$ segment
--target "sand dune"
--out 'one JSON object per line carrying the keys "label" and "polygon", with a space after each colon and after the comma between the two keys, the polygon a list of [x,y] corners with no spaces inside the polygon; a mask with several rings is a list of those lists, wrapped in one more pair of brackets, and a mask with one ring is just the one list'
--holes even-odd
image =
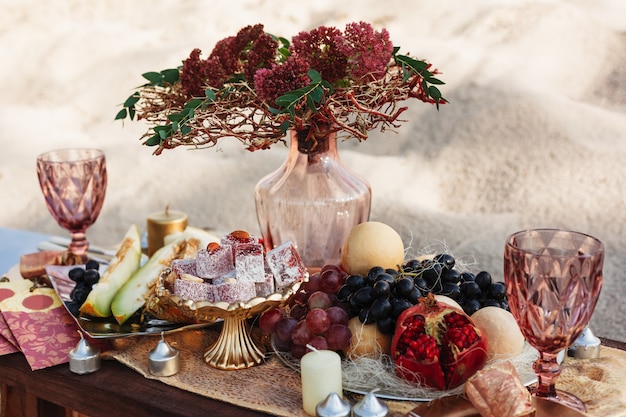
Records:
{"label": "sand dune", "polygon": [[113,245],[134,221],[142,226],[146,215],[167,205],[188,211],[193,225],[225,231],[240,228],[257,231],[252,192],[257,180],[280,165],[287,149],[249,153],[236,143],[223,142],[218,149],[195,151],[179,149],[156,157],[138,141],[146,126],[112,121],[119,105],[141,81],[140,73],[177,66],[195,46],[208,51],[216,41],[249,24],[264,22],[267,31],[287,37],[322,24],[342,26],[349,21],[365,20],[388,29],[395,44],[413,55],[431,60],[443,73],[445,97],[451,101],[438,112],[431,106],[412,104],[406,114],[407,123],[396,132],[373,133],[365,143],[340,143],[343,161],[369,179],[373,189],[372,219],[385,222],[398,229],[413,252],[445,246],[456,256],[501,278],[503,242],[507,235],[525,227],[558,227],[578,230],[597,236],[606,244],[605,285],[592,325],[597,334],[626,341],[623,295],[626,289],[626,224],[623,220],[626,209],[626,22],[626,3],[618,1],[552,1],[502,0],[417,2],[323,1],[303,3],[284,1],[134,1],[108,0],[51,2],[32,0],[4,2],[0,22],[1,77],[0,104],[0,225],[58,234],[63,233],[46,211],[35,175],[35,158],[41,151],[75,145],[100,147],[107,153],[110,181],[106,202],[98,223],[88,232],[92,241]]}

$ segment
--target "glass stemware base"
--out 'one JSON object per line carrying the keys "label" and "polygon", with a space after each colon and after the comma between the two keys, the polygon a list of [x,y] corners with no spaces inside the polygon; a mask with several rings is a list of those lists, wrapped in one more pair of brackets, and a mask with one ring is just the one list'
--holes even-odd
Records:
{"label": "glass stemware base", "polygon": [[546,353],[540,353],[540,357],[534,363],[533,368],[538,378],[538,383],[529,389],[532,395],[563,404],[582,412],[586,412],[586,407],[583,401],[573,394],[556,388],[555,384],[557,379],[561,372],[561,369],[557,359],[558,354]]}

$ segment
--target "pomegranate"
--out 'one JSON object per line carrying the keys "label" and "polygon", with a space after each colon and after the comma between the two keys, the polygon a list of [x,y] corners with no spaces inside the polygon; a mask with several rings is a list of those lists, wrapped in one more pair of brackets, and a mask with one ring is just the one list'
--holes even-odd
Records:
{"label": "pomegranate", "polygon": [[463,383],[486,363],[487,359],[486,339],[482,336],[480,330],[462,310],[437,301],[430,293],[429,296],[421,298],[419,303],[405,310],[398,318],[391,348],[391,353],[397,375],[406,380],[439,390],[452,389]]}

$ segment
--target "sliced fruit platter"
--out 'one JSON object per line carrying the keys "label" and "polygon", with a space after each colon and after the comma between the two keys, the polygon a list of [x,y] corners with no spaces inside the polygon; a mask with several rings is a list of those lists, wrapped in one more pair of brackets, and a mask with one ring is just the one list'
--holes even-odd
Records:
{"label": "sliced fruit platter", "polygon": [[161,271],[175,259],[185,257],[218,238],[200,229],[188,228],[182,233],[170,236],[166,245],[144,263],[142,257],[139,228],[133,224],[124,237],[115,255],[108,265],[101,265],[95,261],[89,261],[86,265],[63,266],[50,265],[46,267],[46,271],[55,290],[82,330],[94,338],[111,338],[158,333],[211,324],[207,323],[198,324],[173,322],[145,313],[144,307],[147,300],[154,291],[154,287]]}
{"label": "sliced fruit platter", "polygon": [[530,364],[538,354],[526,344],[517,324],[509,311],[504,283],[494,280],[488,271],[471,272],[463,270],[450,253],[443,253],[406,260],[401,239],[393,229],[381,223],[369,222],[356,226],[343,245],[341,265],[325,265],[318,273],[312,274],[287,307],[268,311],[259,318],[259,327],[266,333],[271,335],[274,351],[286,365],[298,369],[299,359],[312,348],[334,350],[341,354],[344,389],[364,394],[377,388],[377,396],[395,399],[426,400],[463,392],[463,383],[479,370],[492,362],[507,360],[517,366],[523,384],[529,384],[536,380]]}
{"label": "sliced fruit platter", "polygon": [[212,366],[224,369],[240,369],[262,363],[266,353],[256,346],[249,334],[248,318],[285,305],[308,278],[308,273],[293,244],[288,242],[265,253],[259,239],[244,231],[237,230],[218,238],[201,230],[188,227],[183,233],[168,236],[166,244],[142,265],[138,228],[133,225],[128,231],[111,263],[101,271],[98,262],[90,261],[84,266],[50,266],[47,271],[53,286],[81,328],[93,337],[116,337],[158,333],[224,322],[220,338],[214,347],[205,353],[205,361]]}

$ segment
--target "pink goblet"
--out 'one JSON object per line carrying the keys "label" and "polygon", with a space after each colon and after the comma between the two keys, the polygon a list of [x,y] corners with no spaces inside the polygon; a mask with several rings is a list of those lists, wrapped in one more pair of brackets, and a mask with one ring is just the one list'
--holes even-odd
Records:
{"label": "pink goblet", "polygon": [[561,371],[557,359],[557,354],[570,346],[588,324],[598,299],[602,284],[602,269],[604,254],[603,244],[595,238],[581,233],[551,229],[538,229],[517,232],[507,238],[504,253],[504,276],[510,309],[527,341],[539,351],[540,356],[534,364],[533,368],[538,377],[538,384],[530,391],[533,395],[564,404],[584,412],[586,408],[583,402],[573,394],[555,389],[555,382]]}
{"label": "pink goblet", "polygon": [[37,156],[37,172],[41,188],[49,211],[60,226],[70,231],[72,239],[68,249],[71,254],[76,255],[86,260],[86,254],[89,244],[85,235],[86,229],[94,223],[100,213],[104,200],[107,183],[107,176],[105,156],[101,150],[93,149],[65,149],[51,151]]}

